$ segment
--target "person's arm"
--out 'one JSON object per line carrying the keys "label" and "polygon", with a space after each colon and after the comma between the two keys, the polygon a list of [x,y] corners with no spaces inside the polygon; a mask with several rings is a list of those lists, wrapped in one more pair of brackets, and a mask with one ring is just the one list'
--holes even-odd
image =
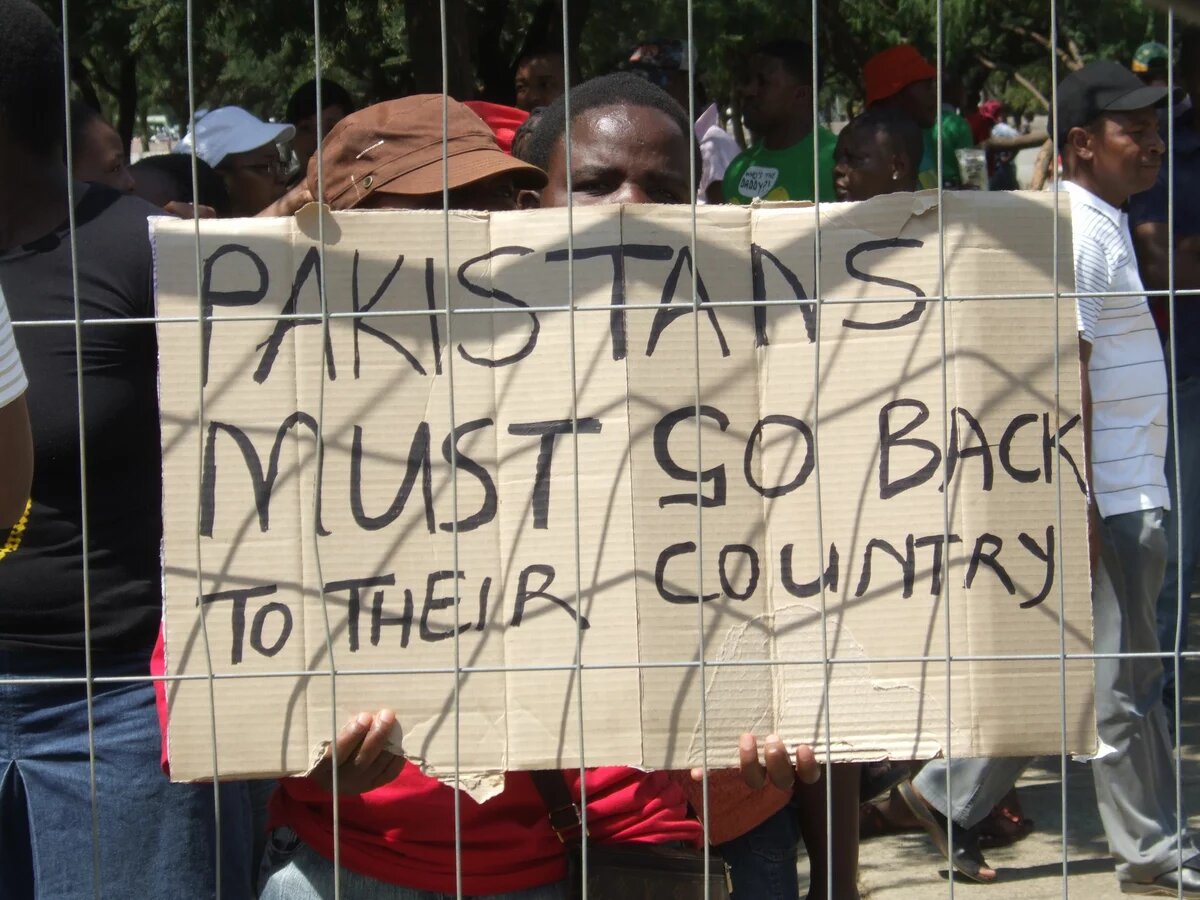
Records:
{"label": "person's arm", "polygon": [[29,498],[33,468],[33,448],[30,424],[24,393],[0,409],[0,532],[10,529],[22,516]]}
{"label": "person's arm", "polygon": [[24,395],[28,385],[17,348],[6,304],[0,294],[0,530],[7,531],[21,518],[30,495],[33,466],[33,448],[30,422]]}
{"label": "person's arm", "polygon": [[[1133,234],[1139,269],[1145,287],[1151,290],[1167,290],[1169,266],[1168,239],[1169,231],[1165,222],[1143,222],[1135,227]],[[1177,243],[1175,249],[1175,287],[1179,289],[1194,289],[1200,286],[1200,258],[1195,241],[1185,240]]]}
{"label": "person's arm", "polygon": [[1100,517],[1095,495],[1095,483],[1093,473],[1092,431],[1093,411],[1089,371],[1092,343],[1080,335],[1079,346],[1081,390],[1081,417],[1083,429],[1085,467],[1085,475],[1088,487],[1088,537],[1091,568],[1095,571],[1099,561],[1101,541],[1100,534]]}

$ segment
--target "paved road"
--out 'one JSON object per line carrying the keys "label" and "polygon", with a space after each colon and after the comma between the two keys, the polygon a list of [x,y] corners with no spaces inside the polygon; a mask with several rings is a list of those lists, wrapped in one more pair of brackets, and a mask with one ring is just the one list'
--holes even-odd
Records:
{"label": "paved road", "polygon": [[[1000,871],[998,882],[983,886],[955,879],[953,897],[971,900],[1048,900],[1065,897],[1093,900],[1129,896],[1120,894],[1098,816],[1089,765],[1071,762],[1066,773],[1066,807],[1068,812],[1066,832],[1066,878],[1063,869],[1063,785],[1058,757],[1044,759],[1028,771],[1020,786],[1024,813],[1036,822],[1035,833],[1012,847],[988,852],[988,860]],[[943,900],[951,895],[944,857],[940,859],[923,833],[874,839],[861,844],[860,882],[864,900]],[[1190,810],[1192,827],[1200,829],[1200,718],[1200,663],[1189,661],[1184,681],[1188,691],[1183,704],[1182,765],[1185,816]],[[1200,647],[1200,620],[1193,619],[1191,647]]]}

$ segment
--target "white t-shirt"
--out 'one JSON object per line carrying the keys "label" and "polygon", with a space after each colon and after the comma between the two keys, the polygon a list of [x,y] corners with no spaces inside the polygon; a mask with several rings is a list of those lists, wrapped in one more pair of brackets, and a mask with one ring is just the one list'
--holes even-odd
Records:
{"label": "white t-shirt", "polygon": [[714,182],[722,180],[731,161],[742,151],[735,139],[720,127],[717,105],[713,103],[700,115],[694,126],[702,161],[702,169],[698,194],[698,203],[703,204],[707,202],[706,195],[709,186]]}
{"label": "white t-shirt", "polygon": [[27,381],[15,341],[14,334],[6,303],[0,291],[0,407],[6,406],[22,395],[27,388]]}
{"label": "white t-shirt", "polygon": [[1064,182],[1063,187],[1070,193],[1076,289],[1078,293],[1137,292],[1142,296],[1080,297],[1077,302],[1077,323],[1081,337],[1093,345],[1088,369],[1092,398],[1093,493],[1103,517],[1170,505],[1164,469],[1167,440],[1167,377],[1159,336],[1151,316],[1138,270],[1126,214],[1074,183]]}

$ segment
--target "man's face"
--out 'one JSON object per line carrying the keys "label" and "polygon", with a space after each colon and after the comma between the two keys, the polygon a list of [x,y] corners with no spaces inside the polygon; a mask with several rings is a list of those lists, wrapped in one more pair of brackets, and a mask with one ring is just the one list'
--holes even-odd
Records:
{"label": "man's face", "polygon": [[894,159],[889,143],[880,131],[868,128],[857,128],[850,132],[843,131],[839,137],[835,153],[834,183],[838,201],[859,201],[894,191],[898,182],[892,177],[895,172]]}
{"label": "man's face", "polygon": [[[497,212],[515,210],[517,206],[517,190],[512,173],[505,172],[453,189],[449,193],[449,209]],[[415,195],[391,194],[378,190],[357,208],[371,209],[442,210],[444,201],[442,193]]]}
{"label": "man's face", "polygon": [[1092,175],[1104,195],[1126,197],[1149,189],[1154,186],[1160,167],[1165,146],[1159,135],[1157,113],[1152,107],[1129,112],[1107,113],[1090,129],[1085,130],[1087,135],[1086,148],[1090,155]]}
{"label": "man's face", "polygon": [[[293,149],[302,171],[306,170],[309,160],[316,151],[317,143],[317,117],[315,114],[294,123],[296,133],[293,142]],[[338,105],[330,105],[323,109],[321,119],[321,137],[327,135],[332,128],[349,113]]]}
{"label": "man's face", "polygon": [[756,53],[750,60],[746,77],[741,87],[742,99],[742,112],[745,123],[752,131],[759,133],[795,115],[809,110],[811,103],[811,87],[792,76],[780,60]]}
{"label": "man's face", "polygon": [[98,118],[92,120],[85,130],[83,146],[74,148],[74,174],[77,179],[84,181],[105,184],[124,193],[131,193],[134,189],[134,180],[129,168],[123,144],[118,134],[112,126]]}
{"label": "man's face", "polygon": [[923,129],[931,128],[936,124],[938,112],[936,85],[936,80],[932,78],[910,84],[894,96],[894,104],[914,120]]}
{"label": "man's face", "polygon": [[255,215],[280,198],[286,190],[285,170],[277,145],[272,142],[253,150],[226,156],[217,167],[224,177],[231,202],[234,217],[246,217]]}
{"label": "man's face", "polygon": [[516,107],[529,112],[536,108],[548,106],[562,94],[564,89],[563,70],[563,57],[557,54],[529,57],[521,63],[516,72],[515,79]]}
{"label": "man's face", "polygon": [[[672,118],[660,110],[636,106],[615,105],[589,110],[576,118],[572,125],[572,184],[571,203],[578,206],[623,203],[688,203],[694,190],[689,180],[690,150],[687,137]],[[566,150],[561,139],[551,154],[547,167],[548,183],[541,196],[542,207],[564,207],[568,205]]]}

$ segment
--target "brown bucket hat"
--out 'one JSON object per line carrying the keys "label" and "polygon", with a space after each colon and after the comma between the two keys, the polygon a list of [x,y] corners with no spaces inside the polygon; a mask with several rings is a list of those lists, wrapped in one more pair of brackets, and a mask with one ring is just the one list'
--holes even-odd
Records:
{"label": "brown bucket hat", "polygon": [[[443,149],[442,94],[422,94],[379,103],[355,112],[340,121],[324,140],[324,202],[334,210],[354,209],[375,192],[403,195],[427,195],[442,191],[442,157]],[[469,109],[452,99],[447,101],[446,146],[449,190],[503,173],[512,173],[519,187],[539,189],[545,186],[546,176],[540,169],[517,160],[500,150],[489,127]],[[312,196],[318,197],[316,156],[309,163],[307,183]]]}

